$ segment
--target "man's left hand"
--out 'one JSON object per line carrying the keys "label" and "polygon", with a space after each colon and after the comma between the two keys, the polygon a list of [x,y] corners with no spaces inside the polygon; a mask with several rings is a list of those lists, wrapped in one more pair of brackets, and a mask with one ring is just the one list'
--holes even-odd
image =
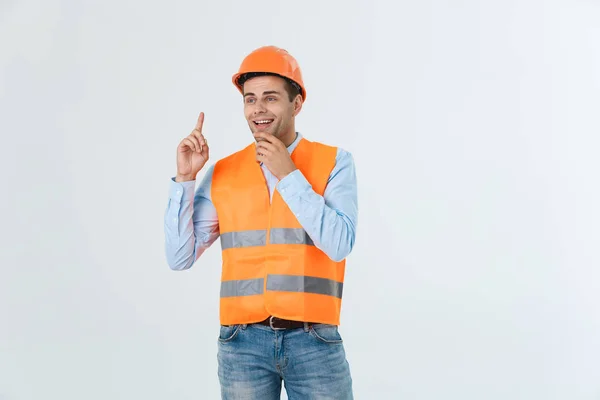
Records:
{"label": "man's left hand", "polygon": [[256,148],[256,159],[261,162],[280,180],[292,172],[297,169],[285,145],[279,139],[272,135],[262,132],[256,132],[253,136],[257,139]]}

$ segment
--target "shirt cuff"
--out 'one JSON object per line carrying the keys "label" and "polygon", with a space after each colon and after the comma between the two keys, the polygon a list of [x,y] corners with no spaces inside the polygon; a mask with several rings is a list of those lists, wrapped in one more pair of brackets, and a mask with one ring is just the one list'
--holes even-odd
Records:
{"label": "shirt cuff", "polygon": [[303,175],[298,168],[291,173],[286,176],[281,180],[280,180],[276,186],[276,188],[282,197],[286,200],[295,196],[312,188],[310,184]]}
{"label": "shirt cuff", "polygon": [[194,195],[195,184],[195,180],[183,182],[176,182],[175,177],[171,177],[170,183],[169,198],[177,203],[181,204],[182,202],[193,201]]}

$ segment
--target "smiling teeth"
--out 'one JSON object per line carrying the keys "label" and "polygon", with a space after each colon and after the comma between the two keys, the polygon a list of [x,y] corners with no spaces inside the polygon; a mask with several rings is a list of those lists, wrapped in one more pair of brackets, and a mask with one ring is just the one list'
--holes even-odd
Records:
{"label": "smiling teeth", "polygon": [[259,121],[256,121],[257,124],[269,123],[273,121],[271,120],[263,120]]}

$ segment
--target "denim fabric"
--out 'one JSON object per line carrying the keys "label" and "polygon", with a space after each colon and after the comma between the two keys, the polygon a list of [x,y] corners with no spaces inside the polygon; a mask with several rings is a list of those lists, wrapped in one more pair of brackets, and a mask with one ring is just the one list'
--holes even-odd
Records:
{"label": "denim fabric", "polygon": [[218,341],[218,372],[223,400],[269,400],[280,399],[282,381],[289,400],[348,400],[353,399],[351,375],[342,340],[337,326],[320,324],[303,328],[286,330],[274,330],[267,326],[259,325],[245,325],[221,326]]}

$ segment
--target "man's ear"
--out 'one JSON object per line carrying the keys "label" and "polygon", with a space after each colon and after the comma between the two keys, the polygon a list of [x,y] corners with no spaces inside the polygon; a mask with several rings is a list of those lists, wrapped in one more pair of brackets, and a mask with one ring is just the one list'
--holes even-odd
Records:
{"label": "man's ear", "polygon": [[294,102],[294,111],[293,115],[294,117],[298,115],[302,108],[303,102],[302,96],[299,94],[295,97]]}

